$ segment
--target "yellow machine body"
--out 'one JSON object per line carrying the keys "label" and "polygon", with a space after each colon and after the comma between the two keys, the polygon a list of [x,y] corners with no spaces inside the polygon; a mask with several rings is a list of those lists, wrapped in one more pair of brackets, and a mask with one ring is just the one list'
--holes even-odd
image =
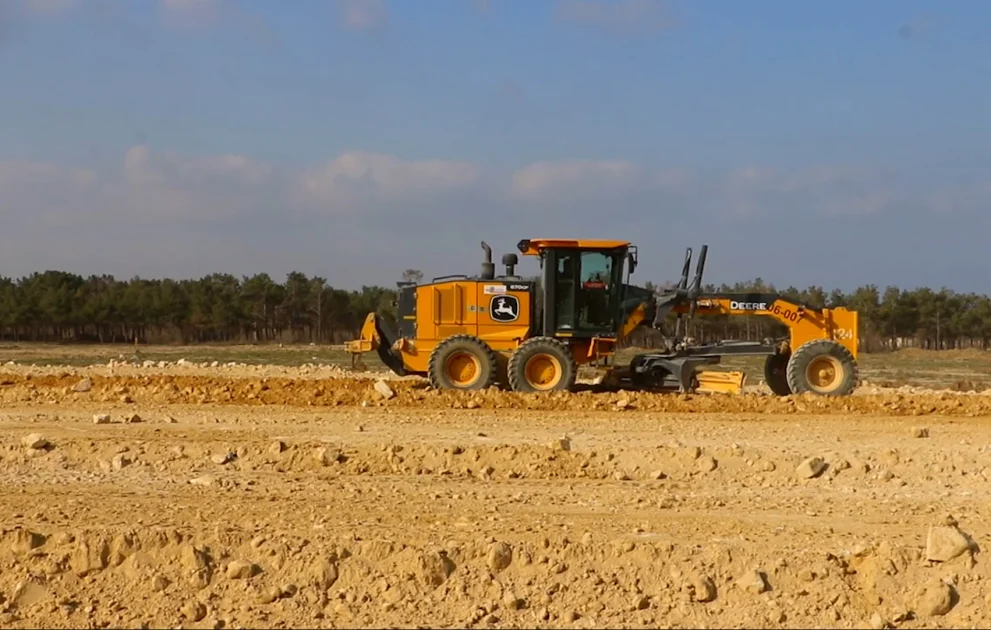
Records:
{"label": "yellow machine body", "polygon": [[[693,290],[686,289],[688,260],[679,290],[662,294],[656,302],[641,289],[622,282],[624,268],[628,275],[636,266],[636,248],[625,241],[603,240],[531,239],[518,243],[520,254],[541,257],[541,283],[515,275],[516,254],[503,256],[506,273],[496,277],[488,245],[481,275],[443,277],[421,285],[400,283],[397,302],[398,334],[386,330],[381,316],[369,312],[358,338],[345,346],[354,357],[375,350],[393,372],[428,376],[437,387],[468,389],[508,384],[514,390],[535,392],[573,388],[578,365],[589,364],[615,371],[613,359],[618,345],[654,314],[653,326],[669,312],[680,316],[759,315],[771,317],[789,328],[789,338],[774,345],[716,345],[709,347],[685,347],[671,353],[638,355],[630,365],[631,381],[635,388],[660,375],[677,381],[682,390],[740,394],[746,379],[744,372],[703,369],[718,362],[722,355],[769,354],[765,377],[776,379],[772,389],[779,393],[796,389],[829,393],[829,385],[802,385],[816,374],[839,374],[858,355],[857,313],[843,308],[817,309],[794,304],[776,294],[726,294],[698,292],[705,251],[704,247]],[[794,351],[820,341],[834,343],[850,355],[807,349],[817,357],[801,359],[804,376],[789,373],[788,361]],[[846,381],[834,387],[850,389]]]}
{"label": "yellow machine body", "polygon": [[[415,322],[416,338],[401,337],[396,351],[400,352],[408,371],[414,373],[427,373],[430,355],[441,341],[456,335],[468,335],[477,337],[498,353],[509,354],[530,336],[532,299],[530,290],[512,290],[504,283],[464,280],[458,280],[416,287],[416,313],[403,316]],[[520,311],[516,320],[509,323],[501,323],[492,319],[490,305],[495,294],[513,296],[519,302]]]}

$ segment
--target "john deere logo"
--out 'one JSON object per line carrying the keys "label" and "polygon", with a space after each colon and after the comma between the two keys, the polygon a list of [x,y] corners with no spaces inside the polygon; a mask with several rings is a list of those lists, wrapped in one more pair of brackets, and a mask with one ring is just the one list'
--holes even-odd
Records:
{"label": "john deere logo", "polygon": [[490,304],[490,315],[493,320],[502,323],[506,323],[514,321],[519,317],[519,312],[520,306],[518,298],[512,295],[501,295],[492,297]]}

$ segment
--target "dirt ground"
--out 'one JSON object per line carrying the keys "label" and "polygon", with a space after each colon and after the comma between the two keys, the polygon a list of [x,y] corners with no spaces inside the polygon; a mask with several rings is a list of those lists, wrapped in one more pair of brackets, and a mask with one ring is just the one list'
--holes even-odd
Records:
{"label": "dirt ground", "polygon": [[79,367],[0,365],[0,627],[273,627],[986,627],[991,625],[991,572],[981,551],[991,535],[991,394],[866,386],[847,399],[775,398],[758,389],[742,396],[592,393],[531,396],[492,391],[469,395],[434,392],[418,379],[386,379],[386,396],[375,388],[379,375],[346,373],[334,365],[293,367],[148,362],[144,367],[119,364]]}

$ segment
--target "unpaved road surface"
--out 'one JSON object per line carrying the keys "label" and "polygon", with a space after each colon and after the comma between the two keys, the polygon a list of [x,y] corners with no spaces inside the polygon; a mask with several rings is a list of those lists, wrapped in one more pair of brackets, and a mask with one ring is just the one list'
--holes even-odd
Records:
{"label": "unpaved road surface", "polygon": [[301,370],[102,368],[80,370],[5,368],[0,373],[0,627],[24,627],[770,627],[986,627],[991,624],[991,573],[981,549],[991,541],[991,396],[870,390],[843,400],[590,393],[530,397],[493,391],[462,396],[432,392],[416,380],[389,380],[392,398],[376,392],[373,380]]}

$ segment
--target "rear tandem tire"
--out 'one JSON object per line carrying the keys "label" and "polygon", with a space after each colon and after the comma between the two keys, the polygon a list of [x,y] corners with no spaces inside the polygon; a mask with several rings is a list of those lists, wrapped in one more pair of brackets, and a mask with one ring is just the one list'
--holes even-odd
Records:
{"label": "rear tandem tire", "polygon": [[476,337],[468,335],[456,335],[443,340],[431,353],[428,366],[428,378],[433,387],[444,390],[480,390],[492,386],[496,379],[497,367],[495,354],[486,343]]}
{"label": "rear tandem tire", "polygon": [[764,374],[765,382],[771,391],[778,396],[787,396],[793,393],[791,386],[789,385],[787,373],[789,361],[791,354],[786,354],[778,353],[766,356],[764,367]]}
{"label": "rear tandem tire", "polygon": [[523,392],[570,391],[574,386],[577,374],[577,366],[570,348],[566,343],[551,337],[534,337],[526,341],[517,348],[509,359],[508,368],[508,380],[513,391]]}
{"label": "rear tandem tire", "polygon": [[797,394],[808,392],[826,396],[845,396],[851,394],[859,383],[859,368],[852,354],[847,348],[835,341],[827,339],[818,339],[806,343],[794,351],[788,363],[787,374],[788,383],[793,392]]}

